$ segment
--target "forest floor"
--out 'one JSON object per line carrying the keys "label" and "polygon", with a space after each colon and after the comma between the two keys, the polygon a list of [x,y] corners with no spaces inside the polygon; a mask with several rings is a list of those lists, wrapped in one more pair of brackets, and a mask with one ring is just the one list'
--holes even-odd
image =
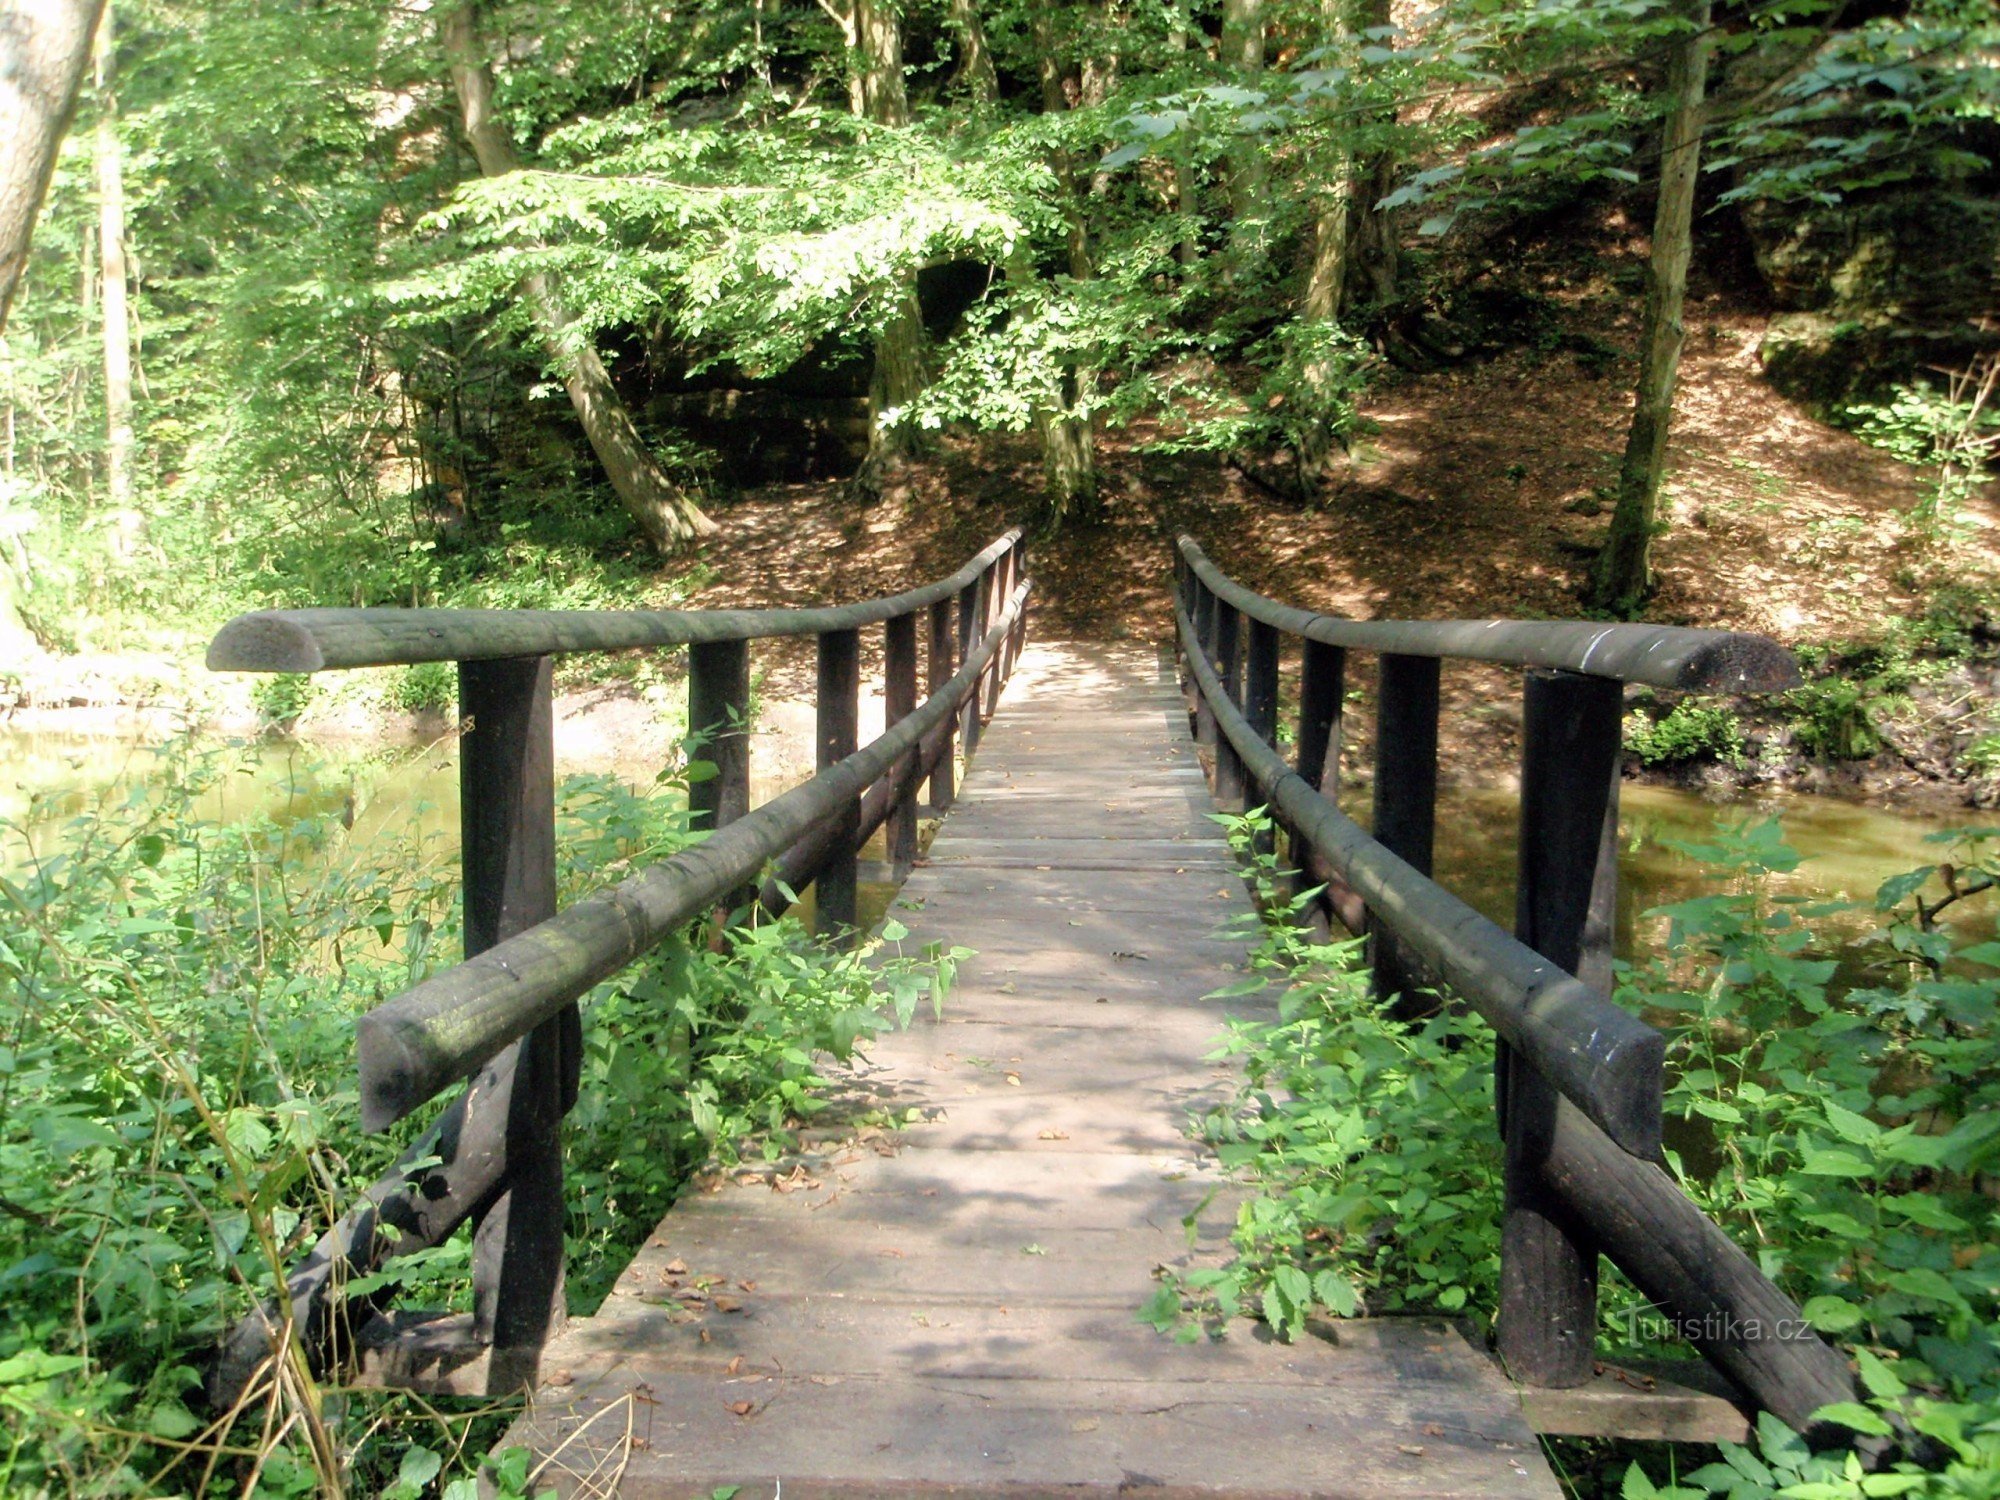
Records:
{"label": "forest floor", "polygon": [[[1217,455],[1149,453],[1153,432],[1140,426],[1104,435],[1102,517],[1031,541],[1034,631],[1045,638],[1166,640],[1170,629],[1171,546],[1177,533],[1193,534],[1220,566],[1253,589],[1299,606],[1365,618],[1574,618],[1592,555],[1603,535],[1629,411],[1640,303],[1623,257],[1610,253],[1580,282],[1574,261],[1519,269],[1541,299],[1546,321],[1535,339],[1430,374],[1385,370],[1363,404],[1372,432],[1356,444],[1345,478],[1313,507],[1285,501]],[[2000,495],[1991,490],[1968,509],[1966,533],[1947,560],[1922,550],[1907,522],[1920,491],[1918,471],[1803,412],[1761,379],[1758,352],[1767,316],[1738,290],[1697,283],[1687,314],[1689,333],[1655,557],[1660,586],[1649,616],[1659,622],[1766,633],[1793,647],[1874,638],[1894,619],[1918,616],[1940,573],[1990,585],[2000,567]],[[696,606],[845,602],[904,589],[945,574],[1010,524],[1032,524],[1040,482],[1036,452],[1027,437],[947,440],[874,503],[860,503],[839,483],[767,487],[717,511],[724,536],[706,552],[713,577]],[[1481,779],[1505,775],[1516,754],[1517,688],[1507,673],[1465,666],[1447,671],[1447,759]],[[1881,766],[1797,772],[1790,782],[1891,801],[1963,801],[1934,768],[1889,759]],[[803,642],[768,666],[767,692],[810,695],[810,648]]]}

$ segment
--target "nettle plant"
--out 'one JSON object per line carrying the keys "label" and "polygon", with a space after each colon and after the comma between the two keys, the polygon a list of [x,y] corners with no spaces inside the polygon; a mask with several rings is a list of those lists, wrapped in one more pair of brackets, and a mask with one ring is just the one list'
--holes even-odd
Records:
{"label": "nettle plant", "polygon": [[[1772,879],[1801,863],[1775,819],[1724,826],[1710,840],[1674,846],[1707,866],[1719,889],[1648,913],[1667,924],[1658,955],[1621,968],[1618,996],[1669,1034],[1668,1165],[1691,1196],[1745,1245],[1823,1333],[1856,1348],[1867,1399],[1827,1413],[1858,1432],[1898,1439],[1879,1474],[1811,1455],[1786,1428],[1766,1422],[1759,1444],[1681,1481],[1686,1495],[2000,1494],[2000,1117],[2000,942],[1963,939],[1943,916],[2000,888],[2000,828],[1936,834],[1946,858],[1884,882],[1871,906],[1776,895]],[[1314,1314],[1425,1308],[1481,1317],[1496,1304],[1501,1164],[1491,1105],[1492,1036],[1467,1016],[1399,1025],[1369,995],[1355,942],[1314,946],[1298,925],[1313,891],[1294,894],[1277,859],[1255,847],[1273,826],[1263,810],[1227,821],[1233,843],[1251,867],[1261,910],[1251,976],[1225,995],[1283,984],[1278,1022],[1234,1025],[1217,1055],[1241,1060],[1247,1078],[1236,1099],[1195,1126],[1253,1188],[1232,1229],[1232,1261],[1167,1280],[1142,1315],[1187,1340],[1247,1312],[1289,1338]],[[1652,1354],[1646,1303],[1621,1279],[1607,1275],[1599,1340],[1608,1351]],[[1642,1471],[1626,1493],[1653,1493]]]}
{"label": "nettle plant", "polygon": [[[254,751],[163,749],[140,791],[114,795],[73,818],[0,829],[0,897],[13,915],[0,948],[0,1283],[9,1313],[0,1323],[0,1493],[61,1473],[67,1488],[86,1493],[383,1493],[415,1495],[498,1434],[490,1412],[447,1415],[402,1395],[325,1392],[290,1380],[263,1406],[211,1423],[197,1415],[201,1367],[221,1331],[272,1289],[320,1230],[393,1162],[423,1121],[381,1138],[361,1134],[352,1079],[353,1018],[458,956],[458,861],[441,836],[387,832],[354,841],[341,822],[343,777],[298,772],[295,795],[218,822],[217,789],[259,769]],[[892,951],[908,934],[891,923],[874,949],[831,954],[789,918],[739,928],[715,945],[704,927],[679,936],[583,1000],[585,1055],[580,1098],[567,1128],[571,1299],[587,1309],[692,1173],[707,1164],[784,1150],[796,1125],[817,1113],[829,1065],[942,996],[962,949],[922,959]],[[558,791],[559,890],[565,903],[691,844],[684,786],[706,762],[638,788],[608,776],[569,777]],[[349,1284],[352,1294],[396,1286],[413,1306],[462,1306],[470,1261],[462,1238]]]}

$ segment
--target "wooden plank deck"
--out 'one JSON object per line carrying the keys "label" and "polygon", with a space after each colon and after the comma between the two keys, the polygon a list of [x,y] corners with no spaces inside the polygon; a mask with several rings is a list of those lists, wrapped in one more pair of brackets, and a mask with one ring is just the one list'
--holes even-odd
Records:
{"label": "wooden plank deck", "polygon": [[[1136,1320],[1157,1268],[1220,1258],[1231,1189],[1182,1131],[1190,1110],[1228,1095],[1232,1076],[1205,1060],[1227,1015],[1255,1005],[1201,998],[1230,981],[1242,948],[1212,934],[1247,902],[1214,823],[1177,692],[1150,649],[1037,645],[1026,653],[950,817],[893,909],[919,942],[935,939],[973,947],[943,1019],[878,1042],[862,1084],[922,1123],[824,1148],[779,1188],[759,1179],[689,1194],[665,1220],[597,1314],[574,1324],[545,1354],[543,1391],[505,1442],[527,1442],[547,1461],[542,1478],[567,1494],[705,1498],[734,1484],[740,1500],[1137,1495],[1152,1497],[1554,1497],[1561,1493],[1508,1385],[1448,1324],[1424,1319],[1361,1320],[1287,1348],[1245,1321],[1217,1341],[1182,1347]],[[1203,1236],[1191,1247],[1181,1220],[1214,1193]]]}

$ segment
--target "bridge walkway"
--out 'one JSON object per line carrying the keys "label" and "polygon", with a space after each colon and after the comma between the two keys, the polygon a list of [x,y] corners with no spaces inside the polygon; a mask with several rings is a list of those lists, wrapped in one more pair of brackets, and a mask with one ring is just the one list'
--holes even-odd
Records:
{"label": "bridge walkway", "polygon": [[[546,1349],[537,1401],[507,1440],[535,1448],[545,1482],[584,1495],[754,1500],[922,1496],[1364,1497],[1556,1497],[1560,1491],[1509,1387],[1448,1323],[1416,1318],[1363,1319],[1285,1347],[1244,1321],[1216,1340],[1181,1346],[1137,1319],[1161,1268],[1221,1261],[1236,1191],[1183,1131],[1192,1110],[1229,1096],[1234,1075],[1209,1059],[1227,1015],[1268,1016],[1268,1001],[1203,999],[1237,977],[1244,946],[1214,933],[1248,903],[1216,824],[1170,669],[1150,648],[1045,644],[1028,647],[950,816],[892,909],[916,946],[934,941],[971,947],[943,1014],[876,1043],[858,1084],[905,1125],[826,1142],[797,1161],[690,1192],[664,1220],[603,1305]],[[1192,1245],[1182,1220],[1207,1203]]]}

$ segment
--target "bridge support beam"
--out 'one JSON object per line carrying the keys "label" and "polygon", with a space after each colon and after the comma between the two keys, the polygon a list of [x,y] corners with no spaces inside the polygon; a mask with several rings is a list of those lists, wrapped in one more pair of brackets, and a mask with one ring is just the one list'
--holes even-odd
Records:
{"label": "bridge support beam", "polygon": [[[1609,993],[1617,882],[1618,781],[1621,751],[1622,685],[1614,680],[1540,669],[1526,674],[1515,934],[1522,942],[1598,991]],[[1568,1203],[1547,1185],[1544,1173],[1556,1123],[1558,1092],[1503,1041],[1497,1062],[1496,1095],[1506,1152],[1499,1348],[1513,1376],[1531,1385],[1563,1387],[1585,1384],[1592,1376],[1599,1249]]]}

